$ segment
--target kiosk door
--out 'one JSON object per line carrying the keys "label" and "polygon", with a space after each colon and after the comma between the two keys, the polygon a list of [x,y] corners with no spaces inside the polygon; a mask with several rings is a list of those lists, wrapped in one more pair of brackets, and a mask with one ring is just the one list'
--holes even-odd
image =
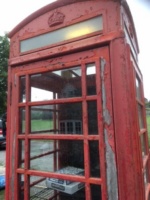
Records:
{"label": "kiosk door", "polygon": [[12,78],[15,83],[11,94],[18,98],[12,98],[15,109],[11,110],[14,118],[14,122],[12,126],[12,139],[11,149],[13,159],[11,161],[11,172],[12,176],[11,185],[11,191],[17,191],[10,195],[16,200],[25,199],[79,200],[106,200],[108,196],[111,199],[117,199],[118,194],[115,155],[114,138],[111,97],[109,50],[107,46],[95,49],[73,53],[69,55],[65,55],[31,63],[21,66],[13,68]]}

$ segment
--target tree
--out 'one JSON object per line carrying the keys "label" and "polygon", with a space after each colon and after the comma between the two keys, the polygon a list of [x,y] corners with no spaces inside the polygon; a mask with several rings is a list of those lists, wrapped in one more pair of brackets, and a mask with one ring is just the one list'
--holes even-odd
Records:
{"label": "tree", "polygon": [[8,66],[9,50],[9,40],[6,34],[4,36],[0,36],[0,116],[4,113],[6,112],[7,100],[7,76]]}

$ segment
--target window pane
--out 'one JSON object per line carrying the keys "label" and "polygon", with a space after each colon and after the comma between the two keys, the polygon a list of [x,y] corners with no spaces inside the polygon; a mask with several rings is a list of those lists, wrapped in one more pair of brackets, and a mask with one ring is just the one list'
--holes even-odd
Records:
{"label": "window pane", "polygon": [[[56,108],[52,105],[45,105],[43,106],[32,106],[30,110],[30,119],[31,133],[49,133],[53,131],[53,132],[57,132],[57,128],[56,126],[54,131],[54,123],[58,122],[57,121],[57,112],[58,112]],[[53,120],[54,115],[56,118]]]}
{"label": "window pane", "polygon": [[47,184],[47,180],[45,177],[31,176],[30,177],[30,200],[36,200],[34,199],[43,200],[50,200],[48,199],[55,200],[84,200],[86,199],[85,195],[85,191],[84,187],[80,187],[84,184],[75,182],[71,183],[68,185],[63,184],[53,183],[52,187],[56,186],[54,187],[56,188],[49,188]]}
{"label": "window pane", "polygon": [[101,192],[101,186],[93,184],[91,184],[91,200],[101,200],[102,199]]}
{"label": "window pane", "polygon": [[140,129],[144,128],[143,116],[143,112],[142,107],[141,105],[138,105],[138,109],[139,123]]}
{"label": "window pane", "polygon": [[20,87],[19,90],[19,102],[25,102],[26,100],[26,89],[25,85],[26,81],[25,76],[21,76],[23,77],[20,77],[19,82]]}
{"label": "window pane", "polygon": [[25,108],[23,107],[24,108],[20,108],[19,111],[19,134],[25,134]]}
{"label": "window pane", "polygon": [[82,95],[81,88],[81,70],[80,66],[76,67],[67,69],[50,72],[43,73],[41,74],[37,74],[31,75],[30,79],[31,89],[31,101],[43,101],[56,99],[63,98],[67,98],[78,97]]}
{"label": "window pane", "polygon": [[31,133],[36,133],[54,134],[58,133],[65,134],[83,134],[82,131],[82,104],[80,103],[67,103],[65,104],[50,105],[36,106],[32,106],[30,110],[31,122],[30,120],[31,128]]}
{"label": "window pane", "polygon": [[18,188],[19,186],[18,191],[19,191],[18,194],[19,197],[17,198],[21,200],[22,199],[24,199],[24,175],[20,174],[18,176]]}
{"label": "window pane", "polygon": [[99,146],[98,141],[90,141],[89,143],[89,147],[90,153],[89,151],[90,157],[90,176],[95,177],[100,177],[100,167],[99,152]]}
{"label": "window pane", "polygon": [[87,67],[86,72],[86,77],[87,91],[87,95],[95,95],[96,93],[96,70],[95,63],[91,63],[93,64],[87,64],[86,67]]}
{"label": "window pane", "polygon": [[18,167],[20,168],[24,168],[25,158],[25,141],[23,140],[19,140],[19,148],[18,155],[19,153],[18,158]]}
{"label": "window pane", "polygon": [[145,135],[142,135],[140,136],[141,142],[142,156],[144,157],[147,153],[146,152],[146,148]]}
{"label": "window pane", "polygon": [[148,164],[147,164],[145,169],[144,170],[144,182],[146,186],[147,186],[147,185],[150,181],[149,177],[149,173]]}
{"label": "window pane", "polygon": [[97,135],[98,133],[98,126],[97,122],[98,124],[97,117],[97,102],[95,101],[89,101],[88,104],[88,131],[90,135]]}
{"label": "window pane", "polygon": [[136,80],[136,95],[139,100],[141,100],[141,84],[139,79],[137,77]]}
{"label": "window pane", "polygon": [[84,174],[84,158],[83,145],[83,141],[69,140],[31,140],[30,145],[30,169],[37,170],[53,172],[61,173],[62,174],[66,174],[68,170],[68,174],[71,173],[72,175],[76,175],[76,173],[79,175],[83,176]]}
{"label": "window pane", "polygon": [[37,176],[30,176],[29,181],[30,179],[30,200],[34,200],[36,199],[41,200],[39,199],[44,199],[48,200],[51,196],[52,198],[54,194],[52,190],[47,188],[46,185],[46,178]]}
{"label": "window pane", "polygon": [[67,27],[62,28],[49,33],[44,34],[31,38],[24,40],[22,40],[20,44],[20,48],[22,53],[28,51],[32,50],[46,46],[51,45],[56,43],[65,41],[71,39],[86,35],[87,34],[94,33],[94,32],[102,30],[103,28],[102,16],[98,16],[96,17],[91,19],[85,20],[87,21],[80,22],[76,24],[71,25]]}

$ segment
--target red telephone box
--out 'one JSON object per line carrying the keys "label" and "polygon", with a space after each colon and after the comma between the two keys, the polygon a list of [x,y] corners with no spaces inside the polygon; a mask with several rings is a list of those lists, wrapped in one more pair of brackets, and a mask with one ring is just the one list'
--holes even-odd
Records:
{"label": "red telephone box", "polygon": [[11,44],[10,49],[8,89],[8,127],[7,149],[6,200],[27,200],[31,199],[68,200],[150,200],[150,169],[148,140],[145,116],[145,111],[142,76],[138,66],[138,60],[137,56],[139,51],[134,25],[130,11],[126,1],[116,0],[59,0],[42,8],[28,17],[12,30],[9,34]]}

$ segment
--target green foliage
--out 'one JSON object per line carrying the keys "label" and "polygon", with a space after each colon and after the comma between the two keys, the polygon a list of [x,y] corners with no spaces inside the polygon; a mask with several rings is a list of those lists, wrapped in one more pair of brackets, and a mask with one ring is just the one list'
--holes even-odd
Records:
{"label": "green foliage", "polygon": [[4,113],[6,112],[7,100],[7,76],[8,66],[9,50],[9,40],[7,36],[7,35],[3,36],[0,36],[0,116]]}
{"label": "green foliage", "polygon": [[150,116],[147,115],[147,124],[148,132],[149,144],[149,148],[150,146]]}
{"label": "green foliage", "polygon": [[146,108],[149,108],[150,110],[150,101],[146,102]]}

